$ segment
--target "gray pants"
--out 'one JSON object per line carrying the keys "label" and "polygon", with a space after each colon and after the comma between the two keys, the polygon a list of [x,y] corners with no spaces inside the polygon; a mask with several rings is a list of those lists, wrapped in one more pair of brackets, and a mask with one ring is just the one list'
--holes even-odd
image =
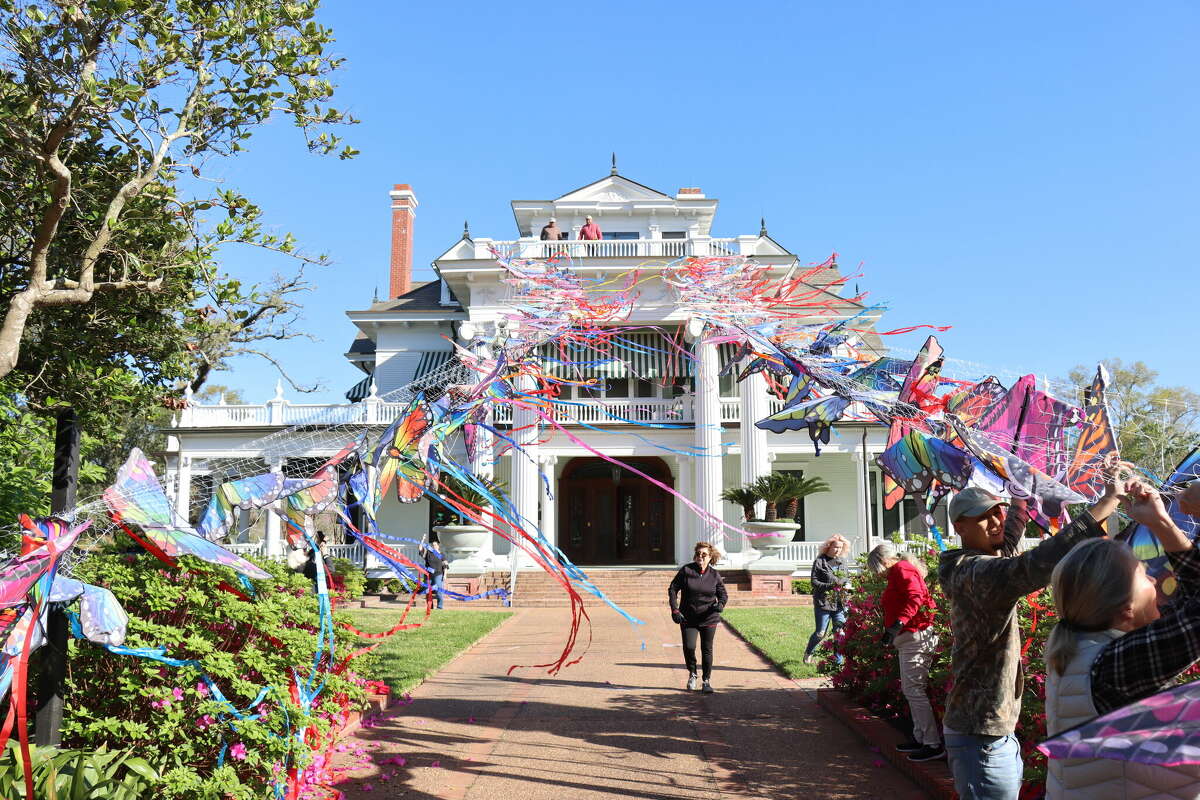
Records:
{"label": "gray pants", "polygon": [[895,637],[894,644],[898,653],[902,691],[908,703],[913,721],[913,737],[916,742],[925,745],[941,745],[941,734],[927,692],[929,670],[939,639],[930,627],[921,631],[913,632],[905,631]]}

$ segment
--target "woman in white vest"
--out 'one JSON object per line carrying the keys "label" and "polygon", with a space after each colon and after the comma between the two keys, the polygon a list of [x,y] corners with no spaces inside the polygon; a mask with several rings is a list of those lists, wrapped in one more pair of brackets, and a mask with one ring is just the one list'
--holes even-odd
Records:
{"label": "woman in white vest", "polygon": [[[1047,733],[1054,735],[1172,686],[1175,678],[1200,659],[1200,553],[1170,518],[1157,491],[1136,483],[1128,488],[1129,514],[1152,530],[1168,556],[1178,582],[1172,611],[1160,617],[1155,582],[1146,575],[1145,566],[1125,543],[1106,539],[1093,539],[1080,543],[1056,566],[1051,583],[1060,622],[1051,633],[1044,655],[1047,671],[1046,696]],[[1052,759],[1048,762],[1047,791],[1048,799],[1125,800],[1200,797],[1200,767],[1189,765],[1168,768],[1112,759]]]}

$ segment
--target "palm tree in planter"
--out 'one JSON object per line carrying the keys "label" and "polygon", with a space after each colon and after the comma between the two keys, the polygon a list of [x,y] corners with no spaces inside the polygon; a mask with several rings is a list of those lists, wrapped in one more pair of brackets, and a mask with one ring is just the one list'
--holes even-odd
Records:
{"label": "palm tree in planter", "polygon": [[795,516],[799,500],[808,495],[831,490],[826,482],[819,478],[803,478],[778,472],[774,472],[760,477],[749,486],[753,492],[766,503],[764,521],[771,522],[778,521],[780,507],[784,512],[784,519],[790,520]]}
{"label": "palm tree in planter", "polygon": [[741,507],[745,521],[757,521],[756,506],[760,498],[750,483],[739,487],[731,487],[726,489],[721,493],[720,498],[725,501]]}

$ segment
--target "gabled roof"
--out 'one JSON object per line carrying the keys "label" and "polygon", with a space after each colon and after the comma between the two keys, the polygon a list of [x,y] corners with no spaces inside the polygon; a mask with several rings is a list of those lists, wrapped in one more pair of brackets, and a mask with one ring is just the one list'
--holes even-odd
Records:
{"label": "gabled roof", "polygon": [[369,355],[376,353],[376,343],[364,333],[360,331],[347,352],[348,354],[357,355]]}
{"label": "gabled roof", "polygon": [[556,198],[555,202],[570,202],[605,201],[617,202],[637,200],[672,200],[670,196],[644,185],[614,173]]}
{"label": "gabled roof", "polygon": [[463,311],[462,307],[458,300],[451,294],[452,305],[442,305],[441,300],[441,284],[440,280],[433,280],[416,286],[404,295],[396,298],[376,302],[364,311],[379,312],[383,311],[410,312],[439,311],[437,312]]}

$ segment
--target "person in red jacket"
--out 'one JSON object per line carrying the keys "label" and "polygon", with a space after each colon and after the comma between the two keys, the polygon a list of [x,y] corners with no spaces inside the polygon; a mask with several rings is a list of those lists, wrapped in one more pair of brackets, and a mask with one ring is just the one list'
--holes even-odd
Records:
{"label": "person in red jacket", "polygon": [[909,706],[913,724],[913,740],[898,745],[897,749],[907,753],[910,761],[928,761],[946,758],[940,730],[927,693],[929,670],[939,640],[932,627],[936,607],[924,580],[926,572],[924,565],[901,556],[890,542],[883,542],[868,554],[867,567],[876,574],[887,574],[888,583],[882,597],[885,629],[882,642],[896,646],[900,668],[901,686]]}

